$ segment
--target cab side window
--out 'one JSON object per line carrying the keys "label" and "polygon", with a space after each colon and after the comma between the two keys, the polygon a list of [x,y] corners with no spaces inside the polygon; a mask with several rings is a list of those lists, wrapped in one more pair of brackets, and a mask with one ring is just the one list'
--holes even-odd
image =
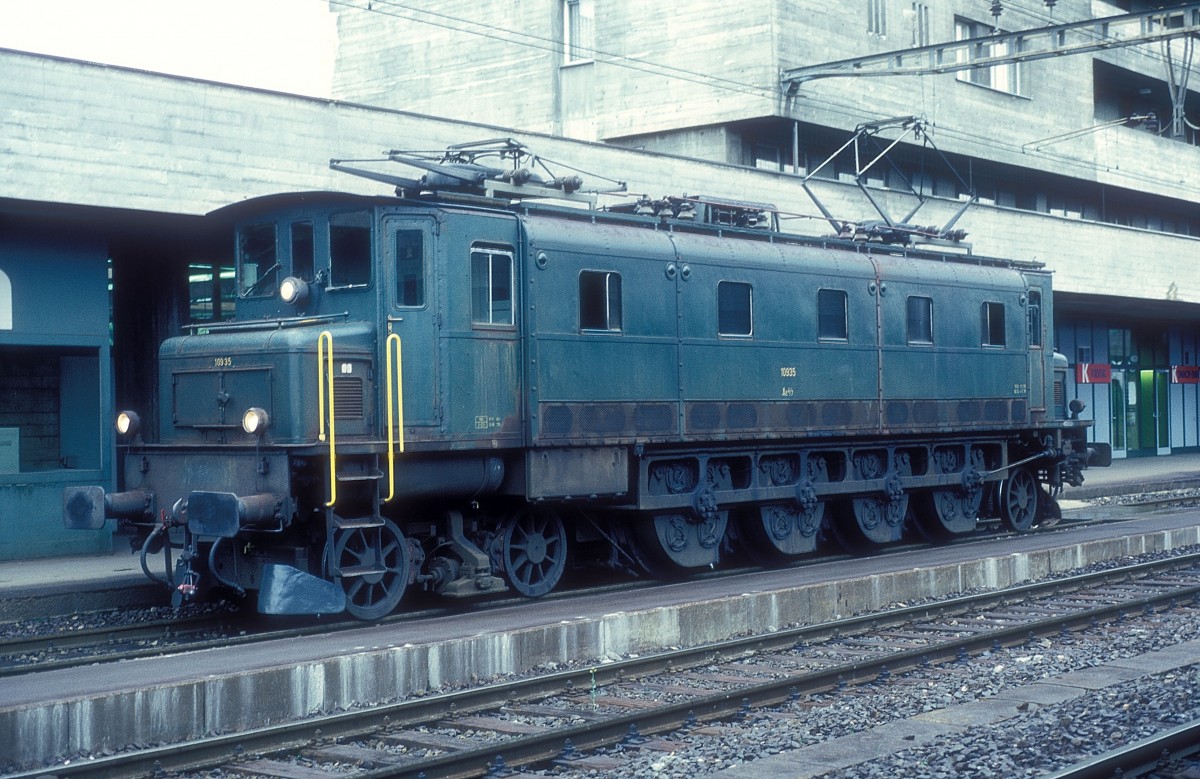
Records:
{"label": "cab side window", "polygon": [[622,326],[621,277],[618,273],[586,270],[579,274],[579,325],[581,330],[620,331]]}
{"label": "cab side window", "polygon": [[752,289],[750,284],[741,282],[721,281],[718,285],[718,335],[729,336],[751,336],[753,331]]}
{"label": "cab side window", "polygon": [[911,345],[933,345],[933,301],[930,297],[916,296],[908,296],[906,304],[907,343]]}
{"label": "cab side window", "polygon": [[514,324],[513,275],[513,250],[508,247],[496,247],[479,244],[472,247],[471,256],[472,291],[472,322],[477,324],[494,325],[510,325]]}
{"label": "cab side window", "polygon": [[986,347],[1006,347],[1005,310],[1003,303],[993,302],[985,302],[982,304],[981,315],[982,345]]}
{"label": "cab side window", "polygon": [[331,215],[330,220],[330,287],[365,287],[371,283],[371,257],[370,218],[368,212],[353,212]]}
{"label": "cab side window", "polygon": [[817,295],[817,311],[818,339],[824,341],[848,341],[848,296],[845,291],[833,289],[819,289]]}

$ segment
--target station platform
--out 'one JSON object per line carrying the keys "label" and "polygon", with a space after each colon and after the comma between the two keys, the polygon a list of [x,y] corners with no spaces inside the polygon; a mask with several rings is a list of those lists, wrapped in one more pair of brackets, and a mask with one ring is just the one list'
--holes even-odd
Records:
{"label": "station platform", "polygon": [[1088,500],[1106,496],[1194,488],[1200,487],[1200,453],[1189,452],[1162,456],[1131,457],[1114,459],[1111,466],[1104,468],[1090,468],[1084,472],[1085,480],[1083,486],[1065,488],[1061,497],[1070,500]]}
{"label": "station platform", "polygon": [[[122,605],[164,605],[170,601],[166,589],[149,581],[143,574],[139,554],[131,553],[126,538],[115,536],[114,542],[115,551],[109,555],[55,558],[0,562],[0,620],[27,618],[13,615],[18,609],[22,597],[53,592],[75,604],[77,612]],[[1185,453],[1156,457],[1117,458],[1109,468],[1094,468],[1086,471],[1084,486],[1065,489],[1061,497],[1064,503],[1089,500],[1104,496],[1195,487],[1200,488],[1200,453]],[[104,597],[95,597],[95,606],[89,593],[104,591]],[[150,565],[162,567],[162,557],[156,557]],[[115,593],[120,602],[112,603]]]}

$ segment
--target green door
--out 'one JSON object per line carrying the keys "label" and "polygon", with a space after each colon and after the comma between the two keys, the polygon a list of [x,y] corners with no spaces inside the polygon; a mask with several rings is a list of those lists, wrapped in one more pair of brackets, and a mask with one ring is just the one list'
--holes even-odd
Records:
{"label": "green door", "polygon": [[1146,453],[1169,453],[1168,372],[1164,370],[1143,370],[1138,373],[1138,393],[1140,401],[1137,410],[1137,435],[1138,449]]}

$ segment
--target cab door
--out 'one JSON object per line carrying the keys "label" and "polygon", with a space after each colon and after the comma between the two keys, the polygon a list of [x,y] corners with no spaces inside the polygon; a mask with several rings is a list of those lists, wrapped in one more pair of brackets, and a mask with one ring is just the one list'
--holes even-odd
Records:
{"label": "cab door", "polygon": [[[437,247],[437,221],[432,217],[409,217],[385,217],[381,233],[383,265],[385,329],[381,337],[379,369],[380,413],[382,424],[386,426],[388,390],[402,385],[404,440],[430,440],[436,438],[442,419],[439,388],[441,379],[439,367],[437,287],[433,270]],[[399,338],[399,360],[396,355],[396,339],[391,335]],[[394,415],[399,413],[398,403],[393,399]],[[392,363],[390,373],[388,369],[389,350]]]}

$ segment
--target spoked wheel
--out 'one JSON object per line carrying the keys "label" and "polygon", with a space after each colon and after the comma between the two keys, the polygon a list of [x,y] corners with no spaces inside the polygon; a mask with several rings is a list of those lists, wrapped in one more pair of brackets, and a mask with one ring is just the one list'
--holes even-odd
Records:
{"label": "spoked wheel", "polygon": [[632,533],[635,557],[648,574],[657,578],[677,578],[690,569],[713,565],[718,561],[719,548],[728,524],[728,511],[716,511],[701,519],[689,513],[669,513],[638,517],[632,520]]}
{"label": "spoked wheel", "polygon": [[504,569],[509,582],[519,593],[527,597],[539,597],[551,591],[560,581],[566,566],[568,545],[566,529],[560,515],[550,508],[525,508],[505,522],[501,536],[501,552]]}
{"label": "spoked wheel", "polygon": [[817,544],[817,535],[824,518],[824,503],[815,502],[809,507],[792,503],[773,504],[750,508],[739,514],[737,519],[739,536],[742,540],[742,551],[754,562],[761,565],[774,565],[815,551]]}
{"label": "spoked wheel", "polygon": [[1014,468],[1000,486],[1000,513],[1003,524],[1012,531],[1023,533],[1031,529],[1035,523],[1039,499],[1039,490],[1036,480],[1027,468]]}
{"label": "spoked wheel", "polygon": [[378,619],[392,612],[401,599],[410,580],[410,564],[406,541],[394,522],[385,519],[380,526],[343,528],[337,531],[334,540],[333,559],[335,578],[346,594],[347,610],[354,617],[366,620]]}

